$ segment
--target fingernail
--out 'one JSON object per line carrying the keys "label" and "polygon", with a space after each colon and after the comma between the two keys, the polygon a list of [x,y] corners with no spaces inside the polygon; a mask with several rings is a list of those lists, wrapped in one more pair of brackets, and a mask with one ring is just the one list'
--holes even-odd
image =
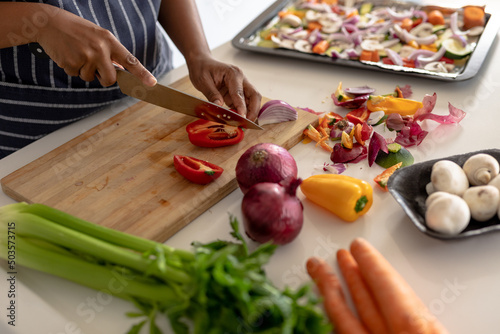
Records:
{"label": "fingernail", "polygon": [[221,100],[217,99],[216,100],[215,99],[213,103],[218,105],[221,106],[222,104]]}
{"label": "fingernail", "polygon": [[146,80],[145,84],[149,86],[155,86],[157,83],[157,81],[155,77],[151,75],[152,76],[148,76]]}

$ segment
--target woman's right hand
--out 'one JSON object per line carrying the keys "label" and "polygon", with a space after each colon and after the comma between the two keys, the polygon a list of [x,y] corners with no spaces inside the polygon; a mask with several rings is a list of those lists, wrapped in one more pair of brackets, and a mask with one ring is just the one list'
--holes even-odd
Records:
{"label": "woman's right hand", "polygon": [[42,26],[38,30],[35,39],[43,48],[49,57],[70,76],[77,76],[86,81],[93,81],[96,76],[103,86],[110,86],[116,82],[116,71],[113,63],[119,64],[140,79],[145,85],[152,86],[156,85],[156,79],[118,40],[111,32],[87,20],[62,9],[56,8],[57,12]]}

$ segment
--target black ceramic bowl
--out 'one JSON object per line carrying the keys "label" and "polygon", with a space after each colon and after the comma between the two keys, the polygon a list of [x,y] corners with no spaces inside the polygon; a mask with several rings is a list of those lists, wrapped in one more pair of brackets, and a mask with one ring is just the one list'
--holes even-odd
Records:
{"label": "black ceramic bowl", "polygon": [[470,237],[493,231],[500,230],[500,221],[496,215],[488,221],[484,222],[479,222],[472,219],[466,229],[457,235],[448,235],[437,232],[427,227],[425,223],[425,201],[427,197],[426,186],[430,181],[430,176],[433,164],[440,160],[450,160],[462,166],[470,156],[480,153],[485,153],[490,155],[500,161],[500,149],[489,149],[464,154],[456,155],[439,159],[431,160],[419,163],[399,169],[389,178],[388,189],[391,194],[402,207],[405,212],[417,228],[422,232],[432,237],[443,239],[458,239]]}

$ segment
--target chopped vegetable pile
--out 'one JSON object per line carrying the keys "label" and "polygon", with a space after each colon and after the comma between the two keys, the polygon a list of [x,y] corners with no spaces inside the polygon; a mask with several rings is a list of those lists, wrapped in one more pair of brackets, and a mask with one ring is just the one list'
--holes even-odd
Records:
{"label": "chopped vegetable pile", "polygon": [[[369,166],[376,164],[389,170],[382,175],[377,176],[375,183],[386,190],[388,177],[398,168],[391,168],[400,163],[400,168],[414,163],[414,159],[407,147],[420,145],[428,133],[419,125],[423,120],[428,119],[443,124],[457,124],[466,116],[465,112],[449,104],[449,111],[447,115],[440,115],[433,113],[437,98],[436,93],[424,97],[421,102],[410,98],[413,93],[410,86],[396,87],[394,91],[381,95],[375,95],[375,89],[365,86],[360,87],[344,88],[340,82],[332,97],[335,106],[348,110],[345,117],[335,112],[328,112],[319,114],[319,121],[316,127],[311,124],[303,131],[304,136],[329,153],[332,164],[325,164],[322,169],[338,175],[345,170],[345,164],[358,162],[368,159]],[[382,125],[391,131],[397,132],[395,138],[385,138],[375,130]]]}
{"label": "chopped vegetable pile", "polygon": [[[0,257],[8,260],[8,250],[14,234],[17,254],[14,266],[20,265],[52,274],[98,290],[113,293],[117,296],[132,301],[141,311],[128,315],[145,319],[131,329],[128,333],[138,333],[149,321],[150,333],[162,333],[155,323],[155,315],[162,314],[167,316],[175,333],[303,333],[318,334],[331,332],[331,326],[319,307],[317,298],[307,284],[295,291],[288,289],[278,290],[267,277],[263,268],[277,247],[266,243],[251,252],[240,233],[236,219],[231,219],[233,242],[219,240],[205,244],[193,242],[193,251],[184,251],[87,222],[52,208],[38,204],[15,203],[0,208]],[[118,280],[126,282],[118,289],[109,289],[109,282]]]}
{"label": "chopped vegetable pile", "polygon": [[459,73],[474,49],[486,23],[485,6],[467,6],[456,11],[423,7],[397,5],[391,7],[374,5],[368,2],[354,2],[354,7],[346,7],[334,1],[299,0],[280,12],[278,16],[259,32],[256,41],[257,45],[263,47],[292,49],[298,52],[316,54],[335,59],[345,59],[364,62],[388,68],[395,67],[417,68],[434,73]]}

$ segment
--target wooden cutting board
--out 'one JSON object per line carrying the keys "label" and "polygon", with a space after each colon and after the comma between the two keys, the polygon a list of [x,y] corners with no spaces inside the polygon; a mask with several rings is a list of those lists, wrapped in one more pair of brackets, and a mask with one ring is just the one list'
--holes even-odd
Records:
{"label": "wooden cutting board", "polygon": [[[194,118],[143,102],[138,103],[2,179],[1,183],[4,193],[18,201],[46,204],[86,220],[135,235],[163,242],[238,187],[235,177],[235,166],[242,153],[255,144],[266,142],[274,143],[289,149],[301,141],[303,129],[310,123],[317,124],[318,116],[301,110],[297,121],[263,126],[265,130],[246,130],[244,140],[237,145],[212,149],[196,147],[189,142],[185,128]],[[173,166],[173,158],[175,154],[191,156],[217,164],[224,169],[222,176],[210,184],[203,186],[191,183],[176,172]],[[186,76],[170,86],[202,98]],[[263,103],[269,99],[264,98]]]}

